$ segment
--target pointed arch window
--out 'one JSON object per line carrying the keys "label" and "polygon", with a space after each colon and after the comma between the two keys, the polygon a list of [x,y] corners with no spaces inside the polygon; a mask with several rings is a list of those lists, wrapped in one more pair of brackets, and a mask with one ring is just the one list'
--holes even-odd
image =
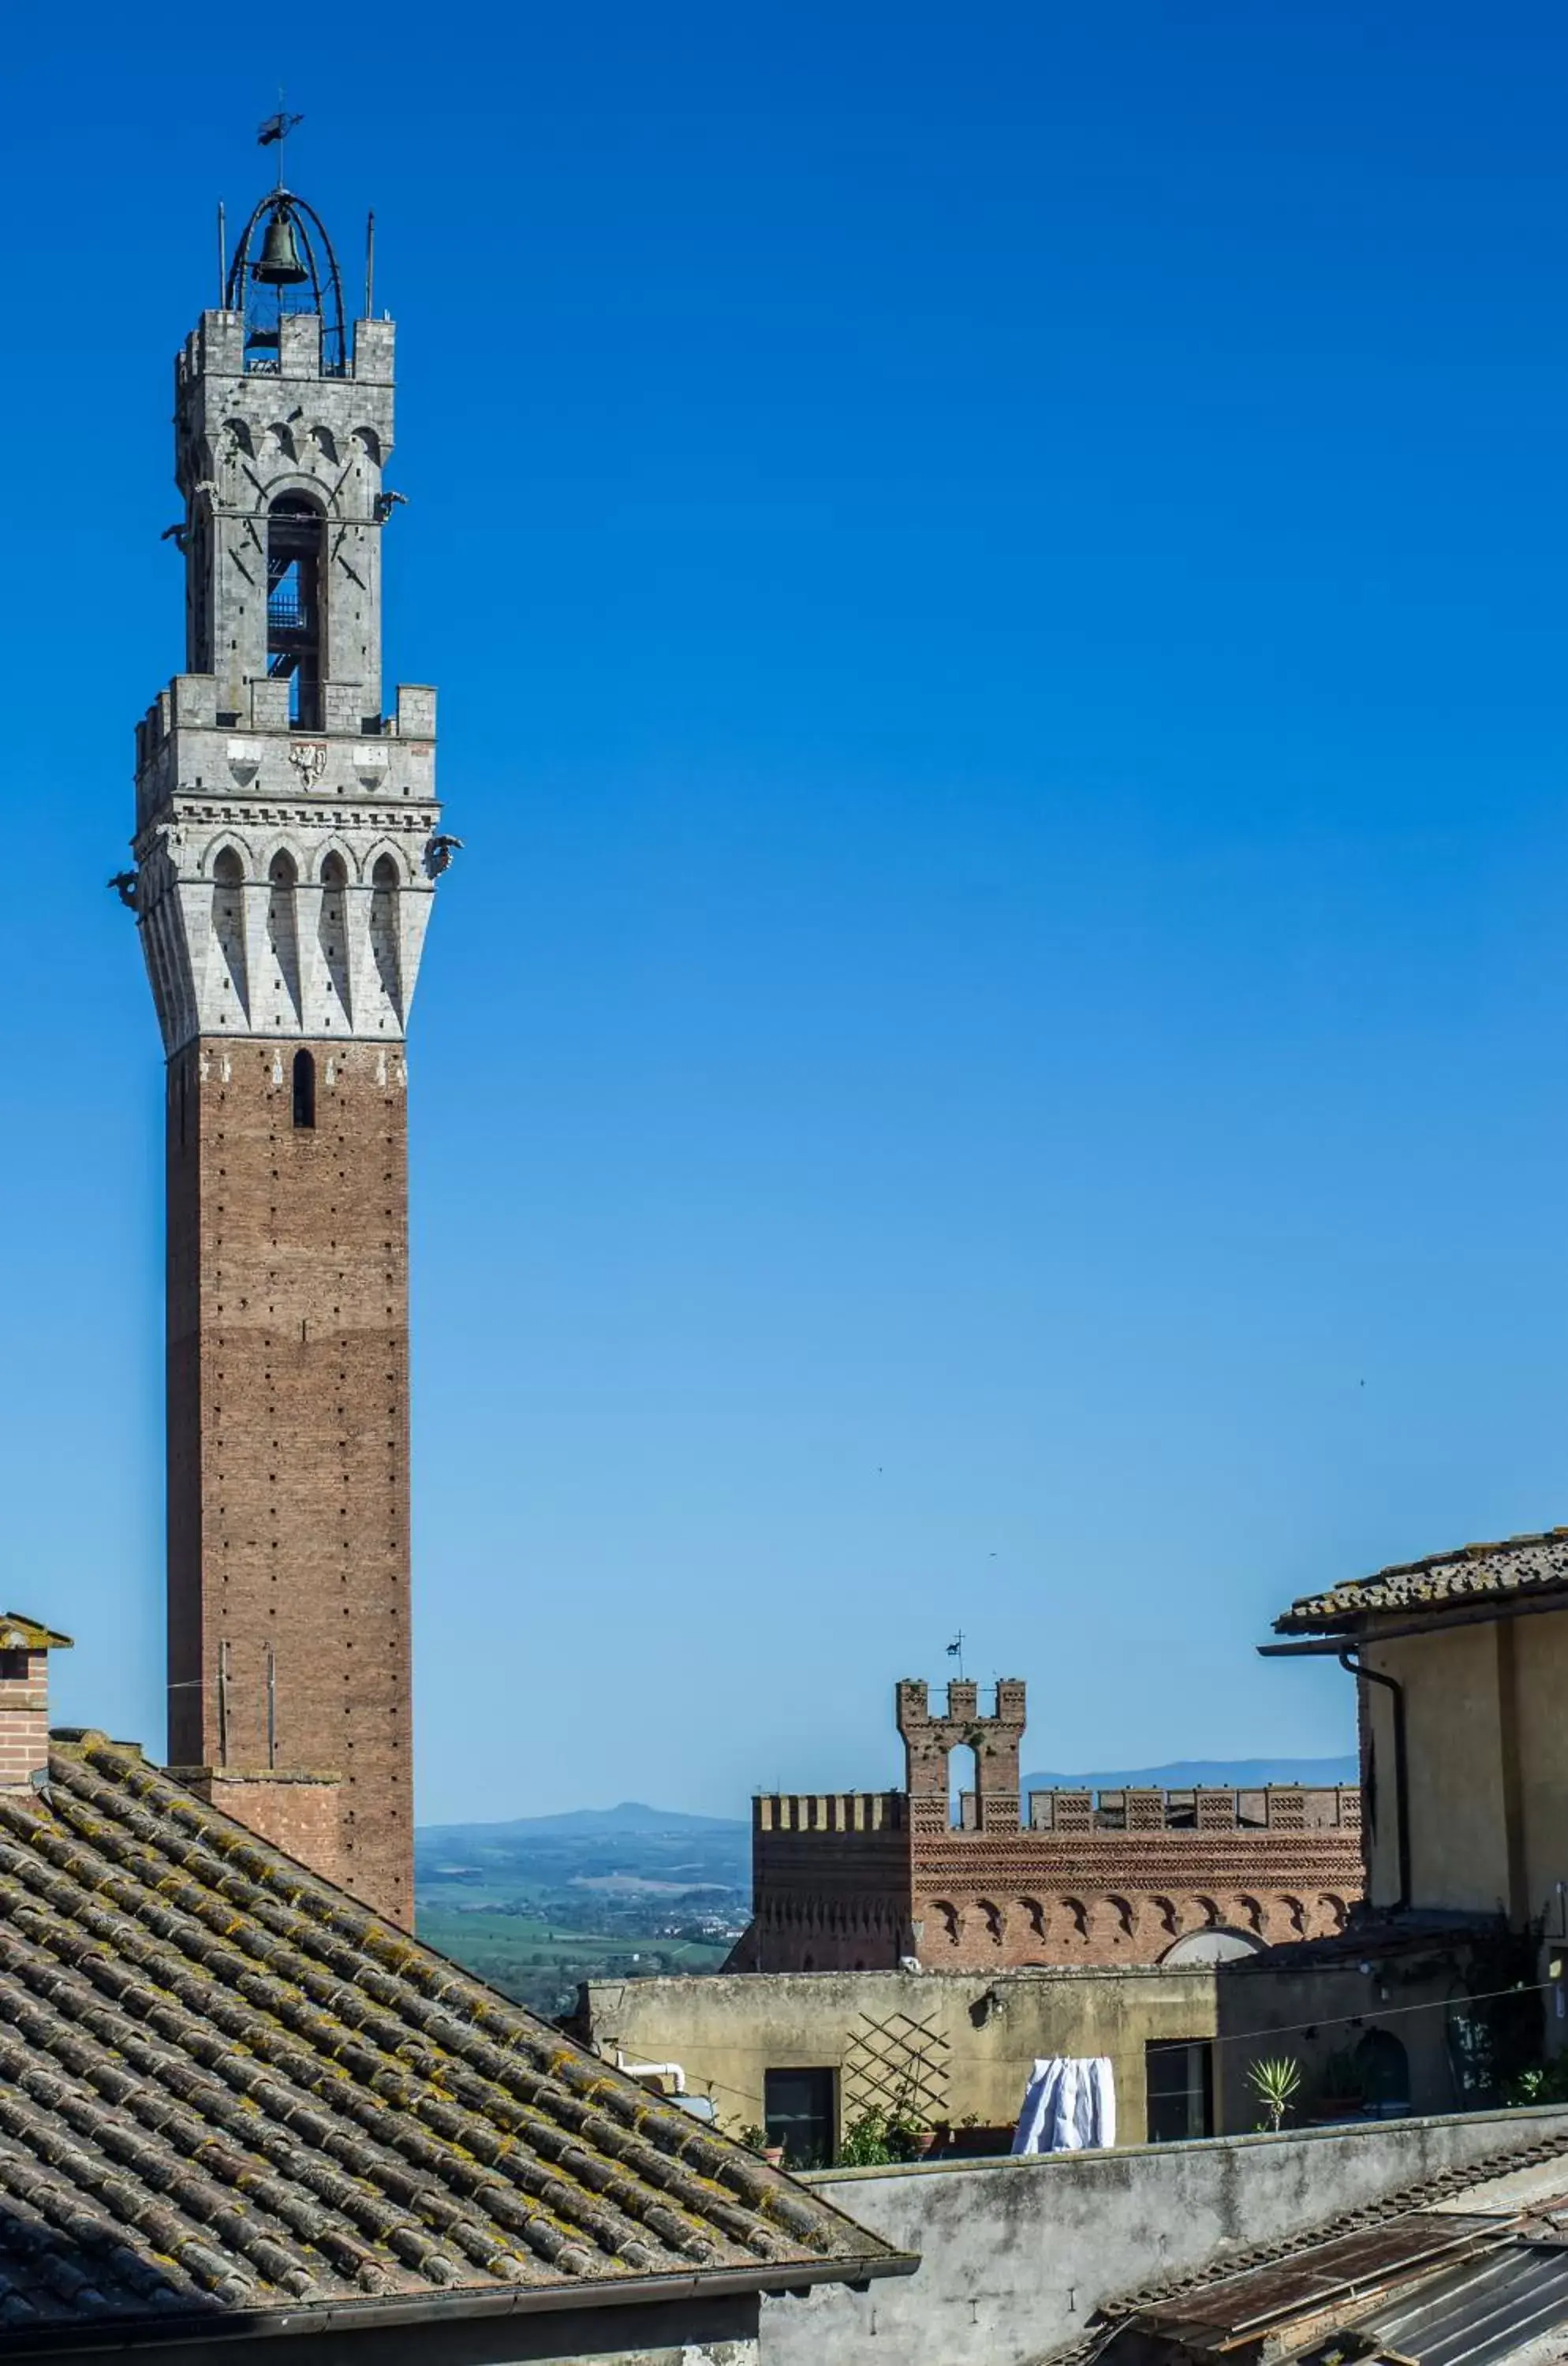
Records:
{"label": "pointed arch window", "polygon": [[395,1012],[401,1012],[398,907],[400,881],[397,862],[385,852],[376,859],[371,876],[370,942],[383,992]]}
{"label": "pointed arch window", "polygon": [[247,976],[243,905],[244,868],[237,850],[227,845],[218,851],[212,864],[213,895],[212,930],[223,962],[222,990],[234,997],[234,1007],[225,1005],[224,1024],[243,1015],[247,997]]}
{"label": "pointed arch window", "polygon": [[[318,918],[318,936],[323,967],[323,981],[337,1014],[345,1020],[349,1015],[350,997],[347,926],[347,867],[341,854],[330,850],[321,860],[320,876],[322,890]],[[333,1011],[326,1013],[326,1025],[333,1025]]]}

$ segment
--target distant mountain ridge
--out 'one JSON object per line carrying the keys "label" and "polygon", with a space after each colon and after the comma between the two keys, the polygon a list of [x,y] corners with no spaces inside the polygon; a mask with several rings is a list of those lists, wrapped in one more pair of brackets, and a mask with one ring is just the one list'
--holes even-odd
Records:
{"label": "distant mountain ridge", "polygon": [[1117,1789],[1127,1787],[1182,1789],[1199,1786],[1250,1789],[1276,1784],[1319,1787],[1355,1784],[1360,1779],[1355,1753],[1339,1756],[1304,1759],[1247,1759],[1230,1761],[1183,1761],[1134,1770],[1098,1771],[1085,1774],[1035,1773],[1021,1777],[1021,1788],[1025,1790],[1061,1788]]}
{"label": "distant mountain ridge", "polygon": [[[423,1848],[455,1844],[460,1836],[468,1841],[592,1840],[621,1835],[637,1838],[731,1835],[749,1829],[748,1819],[705,1816],[628,1801],[604,1809],[581,1808],[541,1817],[420,1826],[416,1837]],[[1274,1782],[1315,1787],[1354,1783],[1359,1778],[1354,1753],[1340,1756],[1300,1759],[1255,1759],[1174,1762],[1152,1767],[1077,1773],[1032,1773],[1022,1776],[1022,1790],[1058,1788],[1115,1789],[1129,1786],[1179,1790],[1201,1784],[1224,1788],[1257,1788]]]}
{"label": "distant mountain ridge", "polygon": [[417,1827],[417,1838],[432,1842],[446,1835],[482,1833],[490,1837],[585,1839],[621,1833],[633,1835],[719,1833],[740,1828],[745,1820],[715,1817],[654,1808],[640,1802],[626,1801],[604,1809],[581,1808],[539,1817]]}

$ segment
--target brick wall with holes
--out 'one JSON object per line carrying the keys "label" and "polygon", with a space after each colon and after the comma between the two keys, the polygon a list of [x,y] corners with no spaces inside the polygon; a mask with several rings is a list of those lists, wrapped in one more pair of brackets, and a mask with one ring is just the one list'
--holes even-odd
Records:
{"label": "brick wall with holes", "polygon": [[[412,1924],[406,1108],[401,1047],[326,1040],[305,1044],[202,1040],[169,1062],[167,1104],[167,1240],[170,1764],[338,1773],[343,1780],[332,1874],[367,1903],[403,1924]],[[314,1126],[297,1124],[292,1060],[301,1048],[315,1061]]]}

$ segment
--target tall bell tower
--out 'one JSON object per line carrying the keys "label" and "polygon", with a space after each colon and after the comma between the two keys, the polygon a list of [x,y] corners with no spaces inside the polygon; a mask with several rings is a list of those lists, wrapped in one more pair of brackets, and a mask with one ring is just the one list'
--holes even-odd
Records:
{"label": "tall bell tower", "polygon": [[135,868],[116,883],[135,911],[166,1053],[168,1759],[197,1787],[400,1924],[412,1921],[405,1031],[436,878],[451,858],[434,794],[434,691],[400,685],[387,712],[381,688],[381,545],[395,501],[382,479],[393,438],[393,323],[383,315],[345,321],[338,260],[314,210],[281,186],[257,206],[229,263],[222,308],[205,311],[175,360],[175,475],[185,507],[175,538],[186,569],[186,666],[138,726]]}

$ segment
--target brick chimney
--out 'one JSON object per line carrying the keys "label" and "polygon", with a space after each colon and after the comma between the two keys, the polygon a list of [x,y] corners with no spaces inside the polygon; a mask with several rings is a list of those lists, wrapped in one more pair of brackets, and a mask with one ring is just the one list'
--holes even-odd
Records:
{"label": "brick chimney", "polygon": [[28,1788],[48,1766],[49,1718],[47,1654],[52,1649],[71,1648],[71,1639],[17,1613],[0,1614],[0,1790]]}

